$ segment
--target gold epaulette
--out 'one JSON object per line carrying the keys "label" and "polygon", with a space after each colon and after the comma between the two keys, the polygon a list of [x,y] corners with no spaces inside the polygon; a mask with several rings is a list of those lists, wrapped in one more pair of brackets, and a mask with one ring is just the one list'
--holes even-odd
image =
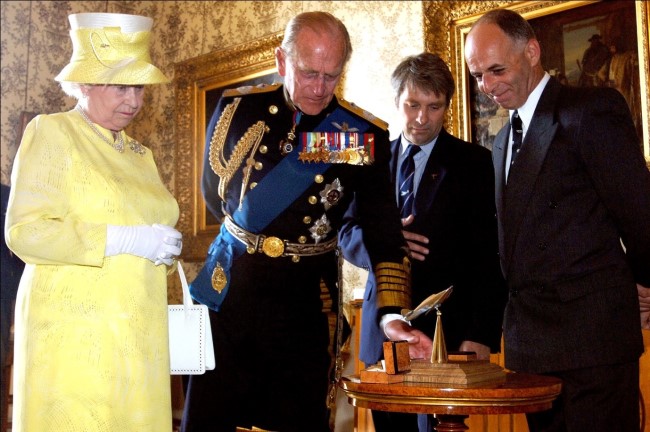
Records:
{"label": "gold epaulette", "polygon": [[274,83],[272,84],[260,84],[256,86],[242,86],[237,88],[229,89],[224,90],[223,96],[228,97],[239,96],[251,94],[263,93],[273,91],[282,85],[281,83]]}
{"label": "gold epaulette", "polygon": [[375,268],[375,275],[377,291],[377,303],[379,308],[386,307],[396,307],[402,309],[411,307],[411,276],[410,261],[408,257],[405,257],[402,263],[384,262],[377,264]]}
{"label": "gold epaulette", "polygon": [[358,115],[382,129],[384,130],[388,130],[388,123],[381,119],[375,116],[371,113],[365,110],[353,103],[341,98],[338,103],[344,108]]}

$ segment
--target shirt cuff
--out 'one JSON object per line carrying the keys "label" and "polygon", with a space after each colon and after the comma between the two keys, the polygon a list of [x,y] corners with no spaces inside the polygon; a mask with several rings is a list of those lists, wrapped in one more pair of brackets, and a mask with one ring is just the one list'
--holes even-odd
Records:
{"label": "shirt cuff", "polygon": [[385,327],[387,323],[395,320],[400,320],[407,323],[410,327],[411,325],[410,321],[407,321],[402,315],[393,313],[389,313],[391,314],[387,314],[383,315],[381,319],[379,324],[382,331],[386,337],[390,340],[391,339],[387,336],[385,331]]}

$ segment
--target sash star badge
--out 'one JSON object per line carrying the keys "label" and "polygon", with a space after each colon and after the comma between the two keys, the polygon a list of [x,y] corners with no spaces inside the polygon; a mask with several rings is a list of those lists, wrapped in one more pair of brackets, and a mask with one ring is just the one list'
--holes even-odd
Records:
{"label": "sash star badge", "polygon": [[340,183],[340,181],[337,177],[332,183],[326,185],[324,189],[320,193],[320,201],[324,206],[325,210],[329,210],[333,206],[337,204],[339,200],[343,197],[343,188]]}
{"label": "sash star badge", "polygon": [[330,222],[324,213],[323,216],[316,221],[313,226],[308,229],[311,233],[311,237],[315,240],[315,243],[318,243],[326,237],[326,236],[331,230]]}

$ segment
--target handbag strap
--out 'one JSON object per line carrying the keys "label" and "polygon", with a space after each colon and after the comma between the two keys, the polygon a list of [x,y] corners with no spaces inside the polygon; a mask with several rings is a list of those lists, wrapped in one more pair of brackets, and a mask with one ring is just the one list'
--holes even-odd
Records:
{"label": "handbag strap", "polygon": [[187,312],[187,309],[193,305],[193,301],[189,291],[189,287],[187,281],[186,276],[181,264],[181,260],[177,260],[177,268],[181,283],[182,287],[183,297],[183,303],[185,311]]}

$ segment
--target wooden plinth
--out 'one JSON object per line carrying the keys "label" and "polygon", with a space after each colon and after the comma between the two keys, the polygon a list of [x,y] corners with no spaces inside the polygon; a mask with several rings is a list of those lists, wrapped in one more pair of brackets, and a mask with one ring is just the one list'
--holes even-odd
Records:
{"label": "wooden plinth", "polygon": [[404,377],[403,382],[413,382],[430,383],[457,386],[462,386],[486,382],[501,382],[505,381],[506,372],[499,365],[485,361],[478,360],[468,361],[449,361],[445,363],[432,363],[426,360],[411,360],[411,369]]}

